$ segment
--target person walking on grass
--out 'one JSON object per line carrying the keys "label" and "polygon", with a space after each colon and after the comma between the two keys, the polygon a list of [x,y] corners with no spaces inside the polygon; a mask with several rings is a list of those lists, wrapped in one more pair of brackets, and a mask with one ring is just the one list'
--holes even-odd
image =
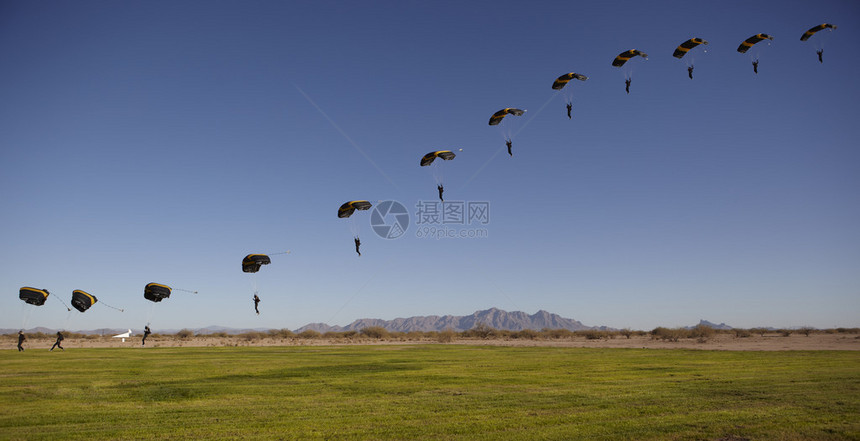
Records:
{"label": "person walking on grass", "polygon": [[143,335],[142,342],[142,346],[145,346],[145,342],[147,337],[151,334],[151,331],[148,325],[145,325],[144,333]]}
{"label": "person walking on grass", "polygon": [[61,343],[64,339],[64,338],[63,334],[59,331],[57,333],[57,338],[54,344],[50,350],[52,352],[55,347],[59,347],[59,348],[64,351],[64,349],[61,345]]}
{"label": "person walking on grass", "polygon": [[19,352],[25,350],[22,346],[23,343],[26,339],[25,334],[24,336],[23,331],[19,331],[17,348]]}

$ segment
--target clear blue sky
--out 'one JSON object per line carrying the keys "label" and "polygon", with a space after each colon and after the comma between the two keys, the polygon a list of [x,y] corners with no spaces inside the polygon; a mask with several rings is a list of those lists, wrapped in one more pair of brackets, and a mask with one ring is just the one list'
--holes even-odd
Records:
{"label": "clear blue sky", "polygon": [[[860,5],[856,1],[656,2],[494,2],[9,1],[0,5],[0,327],[140,328],[149,320],[155,329],[210,326],[296,328],[313,321],[344,325],[356,319],[469,313],[491,307],[530,312],[545,309],[589,324],[646,329],[693,324],[702,318],[742,326],[860,326],[860,148],[857,141],[860,58],[851,54],[860,38]],[[428,151],[463,148],[455,160],[443,164],[446,200],[490,202],[485,239],[418,239],[414,223],[404,237],[385,241],[371,231],[369,211],[356,214],[363,256],[355,255],[349,222],[335,216],[339,204],[354,199],[401,201],[414,215],[416,203],[437,199],[433,174],[417,165]],[[124,313],[97,305],[84,314],[69,313],[54,299],[36,309],[17,299],[21,286],[45,288],[68,303],[73,289],[84,289]],[[253,277],[239,270],[244,254],[283,252],[258,274],[262,316],[252,314]],[[490,115],[504,106],[528,109],[524,117],[506,119],[514,133],[512,158],[507,155],[500,129],[486,125]],[[590,77],[574,85],[573,120],[566,119],[563,97],[549,88],[556,77],[572,70]],[[634,59],[631,94],[624,93],[624,72],[609,65],[617,54],[632,47],[650,54],[649,60]],[[670,56],[676,45],[694,36],[711,42],[695,50],[695,80],[688,80],[685,63]],[[199,291],[197,295],[179,292],[156,306],[141,296],[148,281]],[[753,50],[760,58],[759,75],[753,74],[750,57],[736,52],[739,42],[760,31],[776,37]],[[800,43],[802,31],[825,21],[840,27]],[[818,64],[815,46],[824,43],[824,64]]]}

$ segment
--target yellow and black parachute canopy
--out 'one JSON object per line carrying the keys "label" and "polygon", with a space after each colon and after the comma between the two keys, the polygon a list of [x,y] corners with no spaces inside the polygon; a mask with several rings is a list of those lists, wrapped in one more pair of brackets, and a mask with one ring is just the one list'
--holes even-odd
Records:
{"label": "yellow and black parachute canopy", "polygon": [[358,200],[354,201],[350,201],[342,204],[338,210],[338,218],[345,218],[349,217],[357,210],[367,210],[372,207],[371,203],[365,200]]}
{"label": "yellow and black parachute canopy", "polygon": [[746,53],[752,46],[761,41],[766,40],[773,40],[773,37],[767,34],[759,33],[748,38],[738,46],[737,51],[740,53]]}
{"label": "yellow and black parachute canopy", "polygon": [[72,294],[72,306],[81,312],[84,312],[92,306],[98,301],[96,297],[84,291],[80,290],[74,290]]}
{"label": "yellow and black parachute canopy", "polygon": [[584,75],[572,72],[561,75],[553,82],[552,89],[557,90],[564,88],[567,83],[573,79],[583,81],[587,81],[588,77]]}
{"label": "yellow and black parachute canopy", "polygon": [[422,157],[420,162],[420,166],[429,166],[438,157],[444,160],[453,160],[456,156],[452,151],[448,150],[442,150],[428,153]]}
{"label": "yellow and black parachute canopy", "polygon": [[612,66],[616,67],[620,67],[624,65],[628,60],[636,56],[640,56],[647,59],[648,55],[645,53],[635,49],[630,49],[619,54],[613,61]]}
{"label": "yellow and black parachute canopy", "polygon": [[498,125],[506,115],[511,114],[515,116],[522,116],[525,111],[520,109],[514,108],[504,108],[494,113],[491,117],[489,121],[489,125]]}
{"label": "yellow and black parachute canopy", "polygon": [[43,305],[50,294],[47,289],[38,289],[30,287],[22,287],[19,291],[19,298],[25,302],[32,305],[41,306]]}
{"label": "yellow and black parachute canopy", "polygon": [[816,33],[822,30],[827,29],[836,29],[838,26],[831,24],[824,23],[826,24],[821,24],[811,28],[802,35],[800,39],[802,41],[806,41],[810,38]]}
{"label": "yellow and black parachute canopy", "polygon": [[169,298],[171,293],[171,288],[165,285],[152,282],[146,285],[144,292],[144,297],[149,300],[155,302],[160,302],[164,299]]}
{"label": "yellow and black parachute canopy", "polygon": [[258,272],[262,265],[267,265],[271,263],[269,256],[262,254],[250,254],[245,256],[242,262],[242,268],[243,272],[254,273]]}
{"label": "yellow and black parachute canopy", "polygon": [[680,44],[675,50],[673,54],[673,57],[681,59],[686,53],[697,46],[701,44],[708,45],[709,43],[703,39],[699,38],[692,38]]}

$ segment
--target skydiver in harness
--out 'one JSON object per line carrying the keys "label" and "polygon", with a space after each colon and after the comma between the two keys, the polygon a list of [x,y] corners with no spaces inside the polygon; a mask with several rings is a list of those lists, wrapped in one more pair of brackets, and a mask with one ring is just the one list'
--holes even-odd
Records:
{"label": "skydiver in harness", "polygon": [[59,347],[59,348],[64,351],[64,349],[61,345],[61,343],[64,339],[64,338],[63,334],[59,331],[57,333],[57,337],[56,341],[50,350],[52,352],[55,347]]}
{"label": "skydiver in harness", "polygon": [[441,184],[436,186],[439,194],[440,201],[444,202],[443,195],[444,189],[442,185]]}
{"label": "skydiver in harness", "polygon": [[572,119],[571,113],[572,111],[572,103],[568,102],[566,105],[568,119]]}
{"label": "skydiver in harness", "polygon": [[816,51],[820,63],[823,63],[823,49],[820,49]]}
{"label": "skydiver in harness", "polygon": [[23,343],[26,339],[25,334],[24,336],[23,331],[19,331],[17,348],[19,352],[25,350],[22,346]]}
{"label": "skydiver in harness", "polygon": [[512,156],[512,140],[508,139],[507,138],[506,143],[507,149],[510,156]]}
{"label": "skydiver in harness", "polygon": [[757,73],[755,74],[759,73],[757,72],[759,60],[755,60],[751,62],[753,63],[752,64],[754,69],[754,73]]}
{"label": "skydiver in harness", "polygon": [[629,78],[625,80],[625,89],[627,94],[629,94],[630,86],[630,85],[633,79]]}
{"label": "skydiver in harness", "polygon": [[260,301],[260,299],[256,293],[255,293],[253,298],[255,310],[257,315],[261,314],[260,313],[258,307],[258,305]]}
{"label": "skydiver in harness", "polygon": [[360,250],[360,246],[361,244],[360,239],[356,236],[354,239],[355,244],[355,248],[358,255],[361,256]]}
{"label": "skydiver in harness", "polygon": [[694,67],[693,66],[689,66],[687,69],[689,78],[692,79],[693,79],[693,71]]}
{"label": "skydiver in harness", "polygon": [[145,326],[143,337],[142,340],[142,346],[145,346],[145,341],[147,337],[151,334],[151,331],[148,325]]}

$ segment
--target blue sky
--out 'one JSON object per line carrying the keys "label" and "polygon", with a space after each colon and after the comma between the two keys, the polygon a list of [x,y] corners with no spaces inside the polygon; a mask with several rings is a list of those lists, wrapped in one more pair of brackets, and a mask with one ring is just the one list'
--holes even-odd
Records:
{"label": "blue sky", "polygon": [[[532,312],[543,309],[593,325],[646,329],[693,324],[702,318],[738,326],[860,326],[860,153],[856,139],[860,62],[848,54],[859,40],[860,5],[851,1],[794,2],[768,1],[693,5],[688,2],[410,2],[8,1],[0,3],[0,293],[0,327],[42,326],[75,329],[153,325],[154,329],[211,326],[295,328],[314,321],[344,325],[356,319],[469,313],[491,307]],[[433,174],[417,165],[423,153],[456,148],[457,159],[441,164],[448,201],[489,202],[489,224],[439,227],[485,231],[487,237],[439,240],[416,237],[416,225],[395,241],[375,236],[368,211],[356,214],[363,256],[355,255],[349,222],[334,216],[339,205],[348,200],[399,201],[414,214],[417,202],[437,200]],[[124,313],[97,305],[84,314],[68,313],[55,299],[36,309],[16,298],[20,286],[44,287],[68,303],[73,289],[84,289]],[[253,277],[239,270],[244,254],[283,252],[257,274],[262,315],[253,315]],[[549,87],[557,76],[574,70],[590,78],[573,84],[573,120],[566,119],[563,97]],[[513,158],[506,154],[502,130],[487,125],[490,114],[507,106],[529,110],[502,123],[513,133]],[[695,79],[688,80],[685,63],[670,56],[676,45],[694,36],[711,42],[695,50]],[[649,60],[633,59],[631,93],[624,93],[624,72],[609,65],[617,54],[633,47],[649,54]],[[150,281],[200,292],[196,295],[180,292],[158,305],[142,299],[143,286]],[[775,36],[744,55],[736,52],[739,42],[760,31]],[[800,43],[802,31],[825,21],[840,27]],[[818,64],[815,46],[824,43],[824,64]],[[752,72],[752,53],[760,57],[759,75]]]}

